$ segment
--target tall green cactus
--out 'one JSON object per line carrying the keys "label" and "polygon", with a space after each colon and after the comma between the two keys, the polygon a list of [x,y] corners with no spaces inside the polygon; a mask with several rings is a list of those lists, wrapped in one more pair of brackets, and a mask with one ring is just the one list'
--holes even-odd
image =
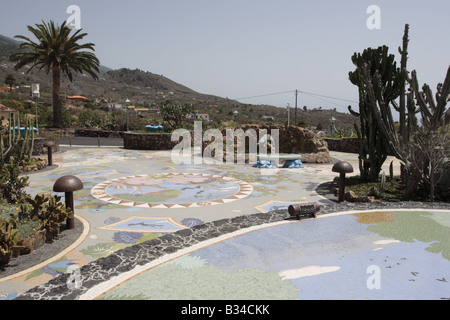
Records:
{"label": "tall green cactus", "polygon": [[388,55],[388,46],[383,46],[376,49],[370,48],[366,49],[362,54],[356,52],[351,59],[356,68],[355,72],[349,72],[349,78],[351,82],[359,88],[359,113],[349,108],[350,113],[360,118],[360,129],[356,128],[361,144],[359,155],[361,177],[367,181],[377,181],[383,164],[386,160],[389,143],[388,139],[381,132],[377,125],[374,111],[371,107],[365,84],[364,71],[369,69],[370,77],[379,79],[379,87],[375,87],[375,94],[382,97],[385,101],[393,101],[400,95],[402,82],[405,83],[405,77],[399,68],[397,68],[394,55]]}
{"label": "tall green cactus", "polygon": [[[11,113],[8,120],[8,125],[4,126],[2,125],[0,129],[0,168],[9,162],[10,157],[13,156],[18,164],[24,161],[28,161],[31,157],[33,151],[35,134],[34,133],[32,119],[26,119],[24,134],[20,130],[20,125],[19,114],[15,115]],[[15,129],[17,126],[18,130]]]}
{"label": "tall green cactus", "polygon": [[11,123],[14,129],[18,124],[18,115],[17,118],[11,113],[9,117],[7,126],[1,126],[0,135],[0,154],[1,152],[0,161],[0,168],[4,166],[5,164],[9,162],[9,158],[12,152],[16,149],[19,144],[20,140],[20,136],[15,134],[11,129]]}
{"label": "tall green cactus", "polygon": [[4,220],[0,217],[0,266],[7,265],[11,258],[13,251],[14,247],[17,245],[19,236],[18,237],[17,223],[16,221],[17,217],[14,217],[9,220]]}
{"label": "tall green cactus", "polygon": [[422,118],[422,123],[425,129],[431,131],[436,131],[443,126],[450,123],[450,110],[446,110],[446,106],[450,95],[450,67],[449,65],[444,83],[440,83],[437,87],[437,91],[434,97],[431,88],[426,83],[422,87],[422,91],[420,91],[416,70],[412,71],[412,75],[410,83],[412,91],[414,92],[418,106],[419,106]]}

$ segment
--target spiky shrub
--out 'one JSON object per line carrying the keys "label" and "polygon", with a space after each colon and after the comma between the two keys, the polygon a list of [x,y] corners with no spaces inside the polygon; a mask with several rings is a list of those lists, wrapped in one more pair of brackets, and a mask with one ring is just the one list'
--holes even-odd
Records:
{"label": "spiky shrub", "polygon": [[31,208],[30,218],[34,219],[38,219],[41,221],[42,229],[45,229],[46,231],[47,240],[49,241],[59,235],[60,230],[62,223],[68,219],[73,217],[73,214],[70,208],[66,208],[66,205],[60,201],[62,197],[56,196],[48,197],[44,195],[36,195],[35,198],[28,197],[27,202],[31,205],[32,209]]}
{"label": "spiky shrub", "polygon": [[0,169],[0,197],[7,200],[8,203],[12,203],[19,202],[27,195],[24,189],[28,186],[28,182],[29,178],[25,176],[20,177],[20,171],[18,165],[12,158],[9,163],[1,168]]}
{"label": "spiky shrub", "polygon": [[0,218],[0,267],[8,264],[12,256],[14,248],[17,244],[18,240],[18,234],[16,218],[14,217],[7,220],[3,220],[5,219]]}

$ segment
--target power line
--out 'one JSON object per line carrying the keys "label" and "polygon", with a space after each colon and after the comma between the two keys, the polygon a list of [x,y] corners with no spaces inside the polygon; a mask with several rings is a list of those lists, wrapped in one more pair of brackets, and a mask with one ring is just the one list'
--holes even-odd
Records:
{"label": "power line", "polygon": [[[252,99],[270,96],[286,94],[291,93],[296,93],[296,92],[312,96],[320,100],[328,102],[333,103],[329,101],[320,99],[318,97],[324,98],[341,101],[353,103],[359,103],[356,101],[345,99],[329,96],[313,93],[297,90],[292,90],[290,91],[281,92],[275,93],[265,94],[261,95],[246,97],[235,99],[236,100],[243,100]],[[340,105],[338,104],[334,103],[337,105]]]}
{"label": "power line", "polygon": [[328,100],[318,97],[318,96],[306,94],[306,95],[318,100],[333,104],[344,108],[346,108],[348,107],[342,104],[338,103]]}
{"label": "power line", "polygon": [[312,93],[301,91],[298,92],[301,93],[314,96],[325,98],[336,100],[347,102],[355,103],[359,103],[356,101],[344,99],[328,96]]}
{"label": "power line", "polygon": [[260,95],[256,96],[246,97],[235,99],[233,100],[244,100],[257,98],[271,96],[285,94],[289,93],[293,93],[294,91],[290,90],[292,91],[290,91],[275,93]]}

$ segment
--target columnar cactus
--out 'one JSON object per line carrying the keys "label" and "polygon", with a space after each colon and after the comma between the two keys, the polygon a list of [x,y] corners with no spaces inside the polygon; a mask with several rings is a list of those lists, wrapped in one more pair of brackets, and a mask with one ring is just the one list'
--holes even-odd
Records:
{"label": "columnar cactus", "polygon": [[20,140],[20,135],[16,135],[10,128],[12,123],[12,128],[18,127],[16,117],[11,113],[8,120],[8,126],[1,126],[0,131],[0,168],[4,166],[5,163],[9,162],[9,157],[13,150],[15,150],[19,144]]}
{"label": "columnar cactus", "polygon": [[0,266],[7,265],[11,258],[13,251],[14,247],[18,244],[18,233],[16,219],[12,218],[9,220],[4,220],[0,217]]}
{"label": "columnar cactus", "polygon": [[8,124],[7,126],[1,126],[0,131],[0,168],[9,162],[9,158],[13,155],[18,162],[30,159],[33,151],[35,134],[33,128],[32,119],[27,119],[25,126],[25,130],[22,134],[20,127],[19,115],[10,114]]}
{"label": "columnar cactus", "polygon": [[359,155],[361,176],[364,180],[373,181],[377,181],[383,164],[387,157],[389,142],[385,135],[380,131],[377,125],[374,111],[370,104],[365,81],[365,72],[372,78],[377,78],[379,86],[375,88],[375,95],[389,102],[397,99],[401,92],[402,85],[405,81],[404,75],[399,68],[397,68],[394,55],[388,55],[388,46],[383,46],[376,49],[368,48],[361,54],[353,54],[352,61],[356,67],[355,71],[349,73],[349,78],[351,82],[359,88],[360,101],[359,104],[359,112],[355,112],[349,107],[350,113],[360,118],[360,129],[355,126],[358,135],[361,141],[361,145]]}

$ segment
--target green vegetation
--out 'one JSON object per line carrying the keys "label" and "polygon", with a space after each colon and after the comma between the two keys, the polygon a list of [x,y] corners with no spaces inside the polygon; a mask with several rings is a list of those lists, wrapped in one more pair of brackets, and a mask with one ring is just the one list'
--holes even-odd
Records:
{"label": "green vegetation", "polygon": [[[364,181],[373,182],[377,181],[383,164],[387,156],[388,148],[403,164],[401,170],[401,179],[405,186],[403,198],[408,200],[417,193],[419,188],[428,190],[429,198],[433,201],[438,195],[440,199],[449,199],[448,185],[439,190],[439,182],[450,173],[450,109],[446,108],[450,92],[450,66],[443,83],[438,84],[435,96],[428,85],[423,85],[421,91],[418,83],[416,70],[412,71],[410,77],[407,68],[407,55],[409,26],[406,24],[403,40],[403,46],[399,50],[401,57],[401,68],[396,67],[395,57],[388,54],[388,48],[384,46],[377,49],[368,48],[361,54],[354,54],[352,61],[357,67],[355,71],[349,73],[350,81],[359,88],[360,96],[359,113],[349,109],[352,113],[360,118],[360,127],[355,126],[361,140],[360,159],[360,174]],[[399,113],[400,125],[394,121],[393,110]],[[421,115],[421,127],[416,115],[419,111]],[[407,81],[410,87],[407,94],[404,86]],[[400,97],[400,102],[395,101]]]}
{"label": "green vegetation", "polygon": [[[1,125],[0,132],[0,149],[1,153],[0,172],[0,266],[8,264],[14,252],[22,251],[22,241],[42,230],[46,230],[47,240],[51,240],[58,235],[61,224],[69,217],[73,215],[71,211],[65,208],[65,204],[61,203],[59,197],[38,195],[33,199],[24,191],[28,184],[28,177],[20,174],[20,165],[33,163],[34,159],[31,156],[34,139],[30,124],[25,129],[25,133],[21,133],[17,130],[10,130],[9,125]],[[16,124],[13,120],[10,116],[9,123]]]}
{"label": "green vegetation", "polygon": [[387,201],[391,201],[395,202],[403,200],[403,195],[405,187],[398,176],[392,180],[388,180],[382,187],[380,182],[368,182],[363,179],[359,176],[355,176],[346,178],[346,191],[350,191],[354,192],[357,196],[368,197],[370,196],[380,200]]}
{"label": "green vegetation", "polygon": [[56,25],[52,20],[48,23],[36,24],[36,28],[28,25],[28,29],[38,41],[37,43],[24,36],[16,36],[16,38],[26,41],[20,44],[19,51],[10,56],[10,60],[16,63],[15,70],[18,70],[27,65],[31,65],[27,72],[28,73],[36,67],[40,70],[44,70],[47,75],[52,71],[53,83],[53,126],[59,128],[63,128],[63,122],[60,99],[61,77],[61,73],[65,74],[72,83],[73,79],[73,73],[81,73],[85,72],[92,76],[94,79],[98,79],[99,67],[100,63],[95,54],[86,50],[94,51],[94,44],[90,43],[80,45],[79,41],[83,39],[87,34],[81,33],[81,29],[77,31],[71,36],[72,29],[64,23],[60,26]]}

